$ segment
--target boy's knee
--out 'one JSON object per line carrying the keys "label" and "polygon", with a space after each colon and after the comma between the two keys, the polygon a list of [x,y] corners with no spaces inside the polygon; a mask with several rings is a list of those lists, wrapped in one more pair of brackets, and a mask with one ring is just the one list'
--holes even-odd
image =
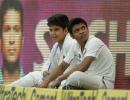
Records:
{"label": "boy's knee", "polygon": [[80,76],[81,78],[81,73],[83,72],[77,71],[73,72],[68,78],[68,79],[73,80],[79,80]]}

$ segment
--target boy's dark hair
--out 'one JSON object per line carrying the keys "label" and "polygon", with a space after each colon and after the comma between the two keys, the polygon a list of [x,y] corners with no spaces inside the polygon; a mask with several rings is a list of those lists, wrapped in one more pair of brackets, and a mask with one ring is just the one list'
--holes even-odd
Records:
{"label": "boy's dark hair", "polygon": [[75,18],[71,19],[67,27],[68,29],[69,34],[70,32],[71,37],[73,37],[73,35],[72,30],[74,25],[82,23],[86,25],[88,29],[88,27],[87,23],[84,19],[80,18]]}
{"label": "boy's dark hair", "polygon": [[3,23],[4,19],[3,21],[4,17],[4,16],[9,9],[13,9],[19,12],[20,14],[21,19],[20,17],[21,21],[21,25],[23,30],[23,12],[22,5],[20,1],[21,0],[3,0],[1,5],[0,14],[0,38],[2,35],[2,31],[3,27],[2,29],[3,25],[4,21]]}
{"label": "boy's dark hair", "polygon": [[64,30],[66,28],[69,22],[69,20],[67,16],[63,14],[56,14],[54,15],[50,17],[49,17],[47,21],[49,22],[47,23],[49,27],[53,26],[54,25],[62,27]]}

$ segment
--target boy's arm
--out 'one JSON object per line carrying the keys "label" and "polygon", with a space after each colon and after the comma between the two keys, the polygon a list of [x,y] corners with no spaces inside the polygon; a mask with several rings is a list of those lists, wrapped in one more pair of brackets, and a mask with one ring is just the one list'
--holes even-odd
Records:
{"label": "boy's arm", "polygon": [[71,74],[75,71],[80,71],[85,72],[89,67],[94,60],[95,58],[96,57],[88,56],[86,57],[85,57],[83,61],[82,60],[81,64],[78,65],[72,69],[68,72],[64,74],[57,78],[59,79],[56,80],[60,81],[64,80]]}
{"label": "boy's arm", "polygon": [[55,62],[55,60],[53,56],[55,51],[57,47],[57,43],[56,42],[53,46],[53,47],[47,60],[47,62],[46,60],[44,64],[43,64],[41,72],[43,75],[44,78],[45,76],[44,75],[48,75],[49,74],[49,70],[52,66],[51,65],[52,62]]}
{"label": "boy's arm", "polygon": [[64,70],[69,66],[69,64],[63,61],[59,66],[55,68],[51,74],[49,75],[47,79],[42,82],[43,83],[38,86],[38,87],[47,88],[50,82],[54,80],[59,76],[62,74],[63,74]]}

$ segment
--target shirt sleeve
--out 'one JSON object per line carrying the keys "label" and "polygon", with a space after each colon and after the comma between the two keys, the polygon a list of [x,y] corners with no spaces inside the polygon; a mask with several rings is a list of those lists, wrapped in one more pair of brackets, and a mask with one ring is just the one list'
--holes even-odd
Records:
{"label": "shirt sleeve", "polygon": [[75,53],[75,44],[73,44],[69,49],[68,47],[68,51],[66,55],[66,56],[63,61],[69,64],[70,64],[73,59],[74,59]]}
{"label": "shirt sleeve", "polygon": [[104,46],[104,43],[100,40],[96,38],[92,40],[91,39],[87,46],[87,48],[86,46],[87,50],[85,54],[85,56],[91,56],[97,58],[101,51]]}

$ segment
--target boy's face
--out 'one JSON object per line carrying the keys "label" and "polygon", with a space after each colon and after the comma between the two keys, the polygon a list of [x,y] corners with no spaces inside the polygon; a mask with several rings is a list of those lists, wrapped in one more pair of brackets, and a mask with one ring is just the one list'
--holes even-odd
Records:
{"label": "boy's face", "polygon": [[59,43],[63,43],[65,37],[67,33],[67,29],[65,28],[64,30],[62,27],[53,25],[50,27],[49,28],[50,32],[52,37],[54,41]]}
{"label": "boy's face", "polygon": [[72,30],[72,34],[75,39],[79,42],[83,42],[83,43],[87,40],[89,36],[89,32],[87,26],[85,24],[81,23],[79,24],[77,24],[73,26]]}
{"label": "boy's face", "polygon": [[18,59],[19,57],[22,44],[22,39],[23,39],[22,35],[22,31],[21,27],[22,28],[20,19],[21,17],[20,18],[20,13],[17,11],[13,9],[9,9],[11,10],[8,10],[5,14],[3,18],[2,36],[2,42],[1,40],[2,46],[1,44],[2,48],[2,52],[4,59],[10,63],[15,63]]}

